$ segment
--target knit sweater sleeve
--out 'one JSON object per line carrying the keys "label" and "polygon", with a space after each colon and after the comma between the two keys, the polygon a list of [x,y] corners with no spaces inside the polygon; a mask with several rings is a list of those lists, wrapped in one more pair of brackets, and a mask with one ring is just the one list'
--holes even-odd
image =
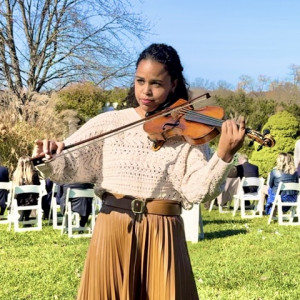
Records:
{"label": "knit sweater sleeve", "polygon": [[222,185],[225,181],[228,174],[232,167],[232,163],[227,163],[218,157],[216,153],[211,156],[208,145],[192,146],[188,145],[182,150],[178,159],[172,170],[173,175],[169,177],[173,179],[173,185],[180,193],[185,200],[187,207],[189,203],[193,203],[210,201],[219,195],[222,191]]}
{"label": "knit sweater sleeve", "polygon": [[[64,150],[61,155],[57,155],[54,159],[47,162],[43,165],[39,166],[38,169],[46,178],[49,178],[53,181],[59,183],[72,183],[76,182],[81,183],[94,183],[97,176],[97,170],[101,169],[101,165],[102,153],[101,149],[103,145],[103,141],[99,140],[95,140],[94,142],[87,143],[68,150]],[[97,117],[86,123],[78,130],[64,141],[66,146],[72,144],[82,141],[106,131],[107,125],[105,121]],[[81,152],[84,147],[84,156]]]}

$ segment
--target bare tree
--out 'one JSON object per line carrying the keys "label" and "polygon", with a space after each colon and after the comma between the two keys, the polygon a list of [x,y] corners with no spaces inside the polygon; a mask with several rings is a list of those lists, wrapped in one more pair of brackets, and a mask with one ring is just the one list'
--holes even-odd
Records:
{"label": "bare tree", "polygon": [[240,89],[246,91],[254,91],[254,83],[253,78],[247,75],[241,75],[239,78],[238,86],[238,90]]}
{"label": "bare tree", "polygon": [[232,84],[231,84],[224,80],[219,80],[216,85],[216,88],[220,90],[232,90],[233,88]]}
{"label": "bare tree", "polygon": [[291,69],[291,74],[293,83],[295,86],[299,86],[300,82],[300,66],[295,64],[293,64],[289,66],[290,71]]}
{"label": "bare tree", "polygon": [[270,83],[271,78],[268,76],[264,75],[260,74],[262,75],[259,75],[257,80],[258,82],[258,92],[262,92],[266,90],[268,88],[268,84]]}
{"label": "bare tree", "polygon": [[90,80],[102,86],[110,84],[116,79],[124,78],[128,75],[134,61],[133,56],[134,49],[129,49],[128,44],[133,45],[143,40],[144,34],[148,32],[149,25],[140,15],[133,13],[129,0],[0,0],[0,80],[4,86],[16,95],[18,99],[16,105],[21,115],[25,112],[23,108],[31,99],[31,95],[44,89],[51,88],[59,89],[71,82],[82,80]]}
{"label": "bare tree", "polygon": [[213,90],[215,88],[215,84],[212,82],[206,79],[199,77],[198,77],[194,80],[195,81],[191,83],[191,87],[196,88],[198,88],[206,90]]}

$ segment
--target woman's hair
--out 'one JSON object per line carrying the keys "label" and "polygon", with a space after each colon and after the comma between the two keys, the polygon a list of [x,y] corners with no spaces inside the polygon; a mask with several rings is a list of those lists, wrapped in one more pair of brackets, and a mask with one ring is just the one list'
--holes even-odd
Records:
{"label": "woman's hair", "polygon": [[183,68],[178,54],[176,50],[172,47],[165,44],[152,44],[142,51],[136,63],[136,69],[141,61],[141,60],[145,60],[149,59],[163,64],[171,77],[172,82],[177,79],[178,81],[176,88],[173,95],[174,99],[177,100],[181,98],[188,100],[189,96],[189,88],[183,75]]}
{"label": "woman's hair", "polygon": [[280,152],[277,158],[276,164],[277,162],[276,168],[284,173],[290,174],[294,174],[295,170],[295,168],[293,158],[290,154],[284,152]]}
{"label": "woman's hair", "polygon": [[27,184],[32,184],[33,180],[34,168],[29,156],[23,156],[19,158],[16,170],[15,171],[13,174],[13,184],[17,186]]}

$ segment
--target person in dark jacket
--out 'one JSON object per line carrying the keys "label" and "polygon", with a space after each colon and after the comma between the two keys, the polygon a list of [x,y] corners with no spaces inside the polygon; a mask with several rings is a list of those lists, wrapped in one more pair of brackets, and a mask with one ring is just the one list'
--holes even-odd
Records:
{"label": "person in dark jacket", "polygon": [[47,194],[42,197],[42,201],[43,217],[44,219],[48,219],[50,210],[51,202],[52,195],[53,183],[50,179],[47,178],[45,181],[45,187]]}
{"label": "person in dark jacket", "polygon": [[[236,166],[237,178],[238,176],[241,180],[244,177],[248,178],[249,177],[259,177],[259,170],[258,166],[255,165],[248,162],[248,158],[246,155],[242,154],[240,155],[239,156],[239,165]],[[257,192],[257,186],[247,186],[249,187],[244,187],[244,192],[247,193],[253,193]]]}
{"label": "person in dark jacket", "polygon": [[[8,195],[8,191],[3,189],[0,189],[0,215],[3,215],[5,211],[6,207],[7,199]],[[0,157],[0,182],[9,182],[9,172],[7,167],[1,165],[2,163],[1,159]]]}
{"label": "person in dark jacket", "polygon": [[[299,177],[297,172],[295,168],[293,159],[291,155],[283,152],[278,155],[276,163],[276,167],[270,172],[269,181],[268,197],[265,209],[267,215],[270,214],[277,190],[280,182],[299,182]],[[282,202],[296,202],[297,198],[297,191],[282,191],[281,196]],[[288,211],[290,207],[283,207],[284,212]]]}
{"label": "person in dark jacket", "polygon": [[[91,213],[92,209],[92,198],[78,197],[80,198],[74,198],[70,199],[72,211],[78,213],[80,216],[80,227],[84,227],[86,224]],[[93,184],[85,183],[77,183],[73,184],[67,184],[59,185],[58,190],[57,197],[59,198],[58,202],[60,203],[61,210],[63,214],[65,210],[65,208],[66,196],[68,187],[69,188],[84,189],[89,189],[93,188]]]}

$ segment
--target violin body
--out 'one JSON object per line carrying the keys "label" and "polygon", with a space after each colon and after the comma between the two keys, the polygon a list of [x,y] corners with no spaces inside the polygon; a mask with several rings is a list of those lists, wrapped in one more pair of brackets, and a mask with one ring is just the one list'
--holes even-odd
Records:
{"label": "violin body", "polygon": [[[195,110],[191,105],[184,110],[186,111],[173,112],[165,116],[160,117],[145,123],[144,124],[144,129],[147,133],[150,140],[155,144],[160,144],[170,138],[177,136],[182,136],[190,145],[204,144],[210,141],[220,134],[220,127],[211,125],[209,124],[205,124],[206,117],[203,121],[204,123],[195,122],[193,118],[199,119],[199,115],[215,118],[222,120],[224,117],[224,111],[221,107],[213,106],[208,106]],[[186,100],[180,99],[169,108],[174,108],[187,102]]]}

